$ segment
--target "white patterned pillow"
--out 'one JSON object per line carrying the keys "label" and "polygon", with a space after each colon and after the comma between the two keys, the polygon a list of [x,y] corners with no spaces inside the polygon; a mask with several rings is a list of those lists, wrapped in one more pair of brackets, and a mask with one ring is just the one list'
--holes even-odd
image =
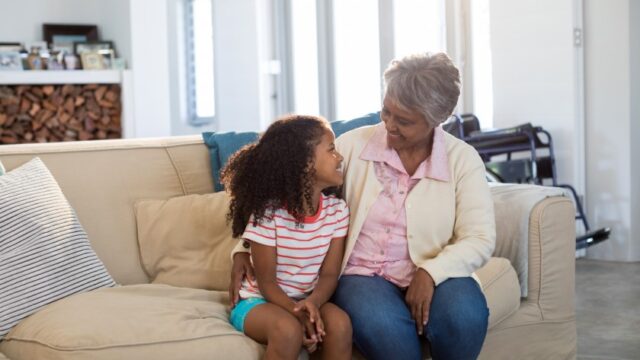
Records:
{"label": "white patterned pillow", "polygon": [[73,294],[116,285],[91,247],[85,232],[54,178],[40,159],[36,158],[0,177],[0,340],[21,320],[48,304]]}

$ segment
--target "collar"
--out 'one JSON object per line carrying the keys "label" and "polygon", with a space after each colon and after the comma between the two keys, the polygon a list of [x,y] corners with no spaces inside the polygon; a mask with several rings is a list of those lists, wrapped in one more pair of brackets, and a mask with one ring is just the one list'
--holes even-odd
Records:
{"label": "collar", "polygon": [[[430,178],[436,180],[448,182],[450,179],[449,166],[444,131],[439,125],[434,130],[434,136],[431,155],[421,163],[416,172],[412,177],[413,179],[424,178]],[[369,140],[365,146],[359,157],[362,160],[368,161],[383,162],[403,172],[406,172],[396,151],[387,145],[387,132],[383,123],[377,125],[373,135]]]}

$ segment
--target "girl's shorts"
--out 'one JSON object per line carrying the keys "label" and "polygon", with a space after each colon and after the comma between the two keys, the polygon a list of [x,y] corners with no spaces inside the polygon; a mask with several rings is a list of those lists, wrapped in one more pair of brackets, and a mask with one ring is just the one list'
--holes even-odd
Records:
{"label": "girl's shorts", "polygon": [[235,307],[231,310],[230,315],[230,321],[233,326],[239,331],[244,333],[244,324],[247,314],[256,306],[263,304],[267,302],[264,298],[248,298],[242,300],[237,303]]}

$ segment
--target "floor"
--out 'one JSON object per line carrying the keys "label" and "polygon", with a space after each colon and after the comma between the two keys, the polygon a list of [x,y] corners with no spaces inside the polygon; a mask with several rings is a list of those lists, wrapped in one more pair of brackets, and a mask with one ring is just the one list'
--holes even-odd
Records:
{"label": "floor", "polygon": [[576,310],[578,341],[578,360],[585,360],[597,359],[599,360],[640,359],[640,263],[630,263],[612,262],[578,259],[576,263]]}

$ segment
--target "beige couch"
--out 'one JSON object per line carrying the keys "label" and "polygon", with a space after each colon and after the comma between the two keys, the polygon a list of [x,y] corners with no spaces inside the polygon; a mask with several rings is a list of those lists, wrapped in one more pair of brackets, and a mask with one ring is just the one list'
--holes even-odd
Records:
{"label": "beige couch", "polygon": [[[225,291],[210,291],[150,283],[141,261],[134,204],[141,199],[166,199],[185,195],[211,193],[213,188],[207,149],[199,136],[156,139],[120,140],[33,145],[0,146],[0,160],[9,171],[36,156],[41,158],[53,174],[83,225],[96,252],[120,287],[103,289],[70,297],[47,306],[18,324],[0,344],[0,358],[22,359],[258,359],[263,351],[262,347],[234,330],[227,322],[227,296]],[[490,307],[490,327],[480,358],[485,359],[568,359],[576,356],[576,335],[574,311],[574,214],[571,200],[561,196],[547,197],[530,205],[530,194],[543,190],[525,185],[526,191],[511,191],[507,204],[496,204],[498,241],[495,257],[478,272]],[[515,243],[527,245],[527,296],[522,299],[516,273],[510,263],[516,261]],[[227,273],[221,274],[218,283],[227,284]],[[525,206],[525,211],[510,211]]]}

